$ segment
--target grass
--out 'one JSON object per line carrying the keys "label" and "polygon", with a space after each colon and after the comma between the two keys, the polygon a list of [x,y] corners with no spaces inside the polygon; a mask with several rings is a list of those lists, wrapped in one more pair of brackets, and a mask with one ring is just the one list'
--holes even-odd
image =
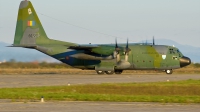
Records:
{"label": "grass", "polygon": [[31,101],[39,100],[41,96],[44,96],[45,100],[50,100],[73,101],[108,101],[131,102],[152,102],[175,103],[200,103],[200,80],[185,80],[187,81],[168,82],[146,83],[131,83],[109,84],[93,84],[83,85],[63,86],[41,87],[19,88],[1,88],[0,91],[0,99],[5,99],[22,100],[33,100]]}

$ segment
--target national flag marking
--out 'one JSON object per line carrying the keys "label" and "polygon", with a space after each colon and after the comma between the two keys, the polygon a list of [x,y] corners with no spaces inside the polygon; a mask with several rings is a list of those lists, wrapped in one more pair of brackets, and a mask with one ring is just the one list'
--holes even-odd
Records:
{"label": "national flag marking", "polygon": [[28,21],[27,24],[29,26],[35,26],[36,22],[35,24],[35,21]]}

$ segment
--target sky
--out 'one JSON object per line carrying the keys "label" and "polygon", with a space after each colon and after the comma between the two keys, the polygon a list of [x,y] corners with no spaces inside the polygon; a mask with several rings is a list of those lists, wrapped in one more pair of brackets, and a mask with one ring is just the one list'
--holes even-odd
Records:
{"label": "sky", "polygon": [[[153,38],[154,35],[155,39],[169,39],[177,42],[184,45],[190,45],[200,47],[200,0],[31,0],[32,3],[49,38],[70,42],[81,44],[86,44],[90,43],[95,44],[101,44],[114,43],[116,37],[119,43],[125,43],[127,38],[132,42],[138,42],[144,40],[149,40]],[[22,0],[0,0],[0,41],[8,43],[13,43],[17,17],[19,5]]]}

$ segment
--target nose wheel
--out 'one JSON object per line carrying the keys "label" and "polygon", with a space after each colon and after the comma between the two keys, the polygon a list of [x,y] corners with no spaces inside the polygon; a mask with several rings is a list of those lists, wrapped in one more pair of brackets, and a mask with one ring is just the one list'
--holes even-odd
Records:
{"label": "nose wheel", "polygon": [[171,69],[167,70],[165,70],[166,74],[172,74],[173,72],[173,70]]}

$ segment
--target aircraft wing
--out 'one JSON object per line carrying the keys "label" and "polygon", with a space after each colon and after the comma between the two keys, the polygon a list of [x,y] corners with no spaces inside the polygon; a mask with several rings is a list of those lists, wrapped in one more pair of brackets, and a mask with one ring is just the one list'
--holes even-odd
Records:
{"label": "aircraft wing", "polygon": [[94,53],[102,55],[112,55],[114,50],[115,50],[115,47],[114,46],[106,45],[94,45],[88,44],[90,45],[86,44],[88,45],[82,45],[72,46],[68,47],[68,49],[83,50],[84,50],[91,53],[92,55]]}
{"label": "aircraft wing", "polygon": [[92,50],[90,49],[101,47],[97,45],[93,45],[89,44],[90,45],[84,45],[70,46],[68,49],[83,50]]}

